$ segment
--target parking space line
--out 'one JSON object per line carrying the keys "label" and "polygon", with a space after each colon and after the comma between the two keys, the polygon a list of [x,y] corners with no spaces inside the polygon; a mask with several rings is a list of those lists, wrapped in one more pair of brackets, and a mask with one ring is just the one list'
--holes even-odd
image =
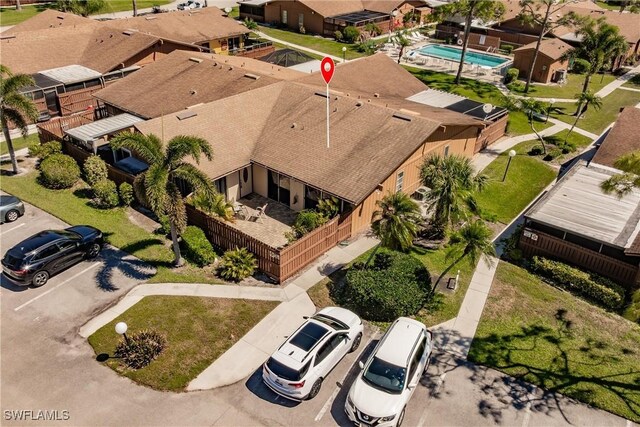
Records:
{"label": "parking space line", "polygon": [[14,227],[7,230],[2,230],[4,231],[0,232],[0,236],[4,235],[21,227],[26,225],[26,223],[23,223],[19,224]]}
{"label": "parking space line", "polygon": [[43,293],[39,295],[19,306],[14,309],[16,312],[39,299],[72,280],[90,270],[96,267],[101,265],[101,262],[95,262],[88,267],[71,277],[65,280],[59,284]]}
{"label": "parking space line", "polygon": [[[317,415],[314,420],[316,422],[320,421],[331,405],[341,389],[342,388],[337,385],[329,398],[323,406],[320,411]],[[373,339],[374,335],[372,335],[364,346],[363,346],[361,342],[361,349],[356,358],[355,361],[359,361],[362,354],[369,345]],[[344,383],[350,372],[352,368],[349,368],[346,373],[341,382],[341,383],[344,388],[345,383]]]}
{"label": "parking space line", "polygon": [[[434,396],[430,396],[430,399],[424,407],[423,413],[417,425],[419,427],[420,427],[424,426],[427,420],[429,404],[428,404]],[[437,395],[439,393],[440,389],[444,382],[447,372],[443,372],[439,377],[438,381],[434,390],[433,395]]]}

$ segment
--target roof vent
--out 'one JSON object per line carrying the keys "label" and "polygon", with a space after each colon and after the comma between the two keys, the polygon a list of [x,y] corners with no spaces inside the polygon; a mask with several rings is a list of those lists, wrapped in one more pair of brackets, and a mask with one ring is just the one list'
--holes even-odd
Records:
{"label": "roof vent", "polygon": [[392,117],[406,121],[410,122],[412,121],[412,117],[409,116],[398,112],[399,113],[394,113]]}
{"label": "roof vent", "polygon": [[243,75],[245,76],[244,77],[255,80],[257,80],[261,77],[259,76],[254,74],[248,73]]}
{"label": "roof vent", "polygon": [[377,98],[381,97],[380,96],[379,93],[374,93],[374,97]]}
{"label": "roof vent", "polygon": [[357,107],[360,107],[364,104],[360,101],[357,101],[356,104]]}
{"label": "roof vent", "polygon": [[328,97],[326,93],[324,92],[315,92],[315,95],[325,98],[327,98]]}
{"label": "roof vent", "polygon": [[182,121],[183,120],[193,117],[197,116],[197,113],[193,111],[185,111],[176,115],[177,118]]}
{"label": "roof vent", "polygon": [[61,20],[65,19],[65,16],[61,15],[59,15],[58,14],[57,19],[61,19]]}
{"label": "roof vent", "polygon": [[229,66],[228,70],[231,71],[234,69],[233,66]]}
{"label": "roof vent", "polygon": [[199,58],[191,57],[190,56],[189,61],[197,63],[201,63],[203,60]]}
{"label": "roof vent", "polygon": [[0,35],[0,40],[16,39],[15,38],[17,37],[14,35]]}
{"label": "roof vent", "polygon": [[197,93],[197,91],[192,89],[191,91],[190,89],[190,94],[192,95],[196,95]]}
{"label": "roof vent", "polygon": [[133,34],[133,31],[131,30],[126,30],[121,33],[123,34],[129,36]]}
{"label": "roof vent", "polygon": [[298,125],[294,122],[291,126],[292,129],[295,129],[297,126]]}
{"label": "roof vent", "polygon": [[153,16],[149,17],[144,18],[149,21],[150,20],[154,20],[158,18],[156,17]]}
{"label": "roof vent", "polygon": [[407,114],[417,116],[418,116],[421,114],[417,112],[412,110],[402,108],[398,111],[405,114]]}

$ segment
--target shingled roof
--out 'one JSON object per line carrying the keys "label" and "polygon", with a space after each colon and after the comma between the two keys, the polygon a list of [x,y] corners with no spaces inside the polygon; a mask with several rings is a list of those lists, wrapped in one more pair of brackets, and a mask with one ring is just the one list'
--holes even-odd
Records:
{"label": "shingled roof", "polygon": [[[572,48],[570,45],[559,39],[545,39],[541,41],[539,53],[543,54],[553,60],[557,60],[567,51]],[[514,52],[519,52],[531,50],[535,50],[537,42],[532,42],[532,43],[522,46],[514,50]]]}
{"label": "shingled roof", "polygon": [[69,13],[62,12],[52,9],[45,9],[45,10],[26,20],[2,32],[2,36],[6,36],[24,32],[42,30],[52,28],[66,28],[70,27],[74,28],[83,25],[100,25],[99,21]]}
{"label": "shingled roof", "polygon": [[213,162],[201,162],[200,168],[213,179],[245,166],[251,161],[328,192],[355,204],[363,200],[401,164],[422,145],[442,123],[431,119],[404,114],[393,109],[360,101],[345,95],[331,93],[331,147],[326,147],[326,99],[324,94],[312,87],[294,82],[280,82],[272,85],[189,109],[187,115],[193,116],[180,120],[176,114],[138,124],[137,129],[144,133],[164,134],[166,139],[186,133],[204,137],[211,142],[216,158]]}
{"label": "shingled roof", "polygon": [[124,30],[130,29],[162,38],[193,44],[198,44],[226,37],[232,37],[250,33],[250,30],[236,21],[223,15],[221,10],[215,7],[206,7],[208,8],[185,11],[179,11],[108,21],[108,25],[117,28]]}
{"label": "shingled roof", "polygon": [[152,118],[178,111],[193,105],[210,102],[269,85],[285,79],[298,78],[304,74],[252,59],[191,52],[175,51],[161,60],[151,64],[122,80],[115,82],[94,94],[96,98],[132,114],[145,118]]}
{"label": "shingled roof", "polygon": [[640,150],[640,138],[638,134],[640,119],[640,109],[633,107],[627,107],[621,112],[609,133],[601,144],[591,162],[614,167],[614,162],[623,155],[635,151]]}

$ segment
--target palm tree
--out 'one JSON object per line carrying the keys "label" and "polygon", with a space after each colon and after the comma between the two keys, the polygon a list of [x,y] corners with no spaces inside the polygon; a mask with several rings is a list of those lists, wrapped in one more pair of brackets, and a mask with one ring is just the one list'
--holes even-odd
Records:
{"label": "palm tree", "polygon": [[233,222],[235,218],[232,204],[226,200],[225,196],[219,193],[214,194],[213,196],[206,194],[199,193],[193,195],[192,202],[195,207],[209,214],[223,219],[227,221]]}
{"label": "palm tree", "polygon": [[[568,60],[571,58],[580,58],[585,60],[590,64],[583,84],[582,93],[586,93],[593,75],[612,65],[615,59],[626,54],[629,48],[629,46],[624,37],[620,35],[618,27],[611,25],[606,22],[604,17],[597,20],[589,19],[584,20],[575,32],[576,36],[581,39],[580,44],[564,53],[561,59]],[[579,116],[581,111],[581,104],[579,103],[575,114]]]}
{"label": "palm tree", "polygon": [[623,171],[623,173],[614,175],[608,179],[604,181],[601,185],[602,190],[607,194],[614,193],[620,198],[621,198],[630,193],[635,188],[640,188],[640,150],[623,155],[614,162],[615,167]]}
{"label": "palm tree", "polygon": [[190,136],[177,136],[171,139],[164,147],[160,139],[152,134],[147,136],[137,133],[125,132],[119,134],[110,141],[111,147],[115,149],[126,148],[134,152],[149,164],[147,171],[135,179],[134,188],[137,196],[158,216],[166,215],[169,219],[175,259],[174,264],[179,267],[183,262],[180,252],[178,237],[186,226],[187,220],[185,204],[178,185],[178,180],[185,182],[193,189],[195,194],[204,195],[209,198],[213,199],[216,193],[212,181],[202,172],[193,165],[185,161],[190,156],[197,164],[203,154],[210,161],[213,156],[212,150],[208,142],[201,138]]}
{"label": "palm tree", "polygon": [[587,91],[576,95],[577,102],[575,103],[579,106],[582,106],[582,109],[579,114],[576,115],[576,118],[569,131],[565,137],[565,145],[567,141],[570,134],[576,126],[578,121],[586,111],[589,105],[593,106],[594,110],[598,111],[602,106],[602,98],[596,95],[592,91]]}
{"label": "palm tree", "polygon": [[467,48],[472,20],[479,19],[485,21],[494,21],[500,18],[505,12],[505,7],[503,3],[491,0],[459,0],[436,8],[433,14],[433,19],[441,21],[446,17],[458,15],[465,17],[465,23],[461,57],[455,81],[456,86],[460,83]]}
{"label": "palm tree", "polygon": [[443,228],[462,217],[466,216],[467,209],[475,210],[475,201],[472,194],[476,191],[482,191],[486,185],[487,179],[485,175],[476,175],[470,160],[465,157],[455,155],[451,156],[434,155],[425,160],[421,168],[420,174],[423,185],[431,189],[426,198],[429,208],[433,210],[435,223]]}
{"label": "palm tree", "polygon": [[16,10],[18,11],[22,10],[21,4],[20,0],[16,0]]}
{"label": "palm tree", "polygon": [[433,293],[441,279],[456,265],[466,257],[469,261],[470,265],[474,268],[481,256],[485,256],[485,260],[488,266],[493,265],[492,257],[496,255],[495,248],[491,239],[492,232],[484,223],[481,219],[467,223],[451,237],[451,245],[447,251],[445,260],[453,262],[440,274],[431,291]]}
{"label": "palm tree", "polygon": [[402,56],[406,47],[410,46],[411,44],[410,40],[406,38],[403,32],[402,31],[398,31],[396,35],[397,41],[400,47],[398,59],[398,64],[400,64]]}
{"label": "palm tree", "polygon": [[518,98],[511,96],[505,96],[502,103],[508,111],[513,112],[519,111],[524,113],[527,117],[530,127],[540,142],[545,155],[547,153],[546,146],[543,138],[535,128],[534,123],[537,116],[546,113],[549,107],[540,101],[530,98]]}
{"label": "palm tree", "polygon": [[35,84],[31,76],[24,74],[19,74],[13,75],[7,67],[0,64],[0,122],[12,164],[14,175],[19,172],[16,158],[9,130],[9,123],[11,123],[22,132],[23,137],[27,137],[29,121],[35,121],[38,116],[38,111],[31,99],[20,93],[21,88]]}
{"label": "palm tree", "polygon": [[137,17],[137,0],[132,0],[133,12],[133,16],[136,17]]}
{"label": "palm tree", "polygon": [[402,192],[391,193],[376,202],[378,209],[373,213],[372,230],[374,234],[381,242],[372,252],[365,265],[368,265],[380,246],[394,250],[407,251],[412,247],[417,231],[417,225],[421,220],[421,214],[419,206],[406,194]]}
{"label": "palm tree", "polygon": [[55,8],[63,12],[69,12],[86,17],[97,13],[105,9],[108,5],[105,0],[57,0]]}

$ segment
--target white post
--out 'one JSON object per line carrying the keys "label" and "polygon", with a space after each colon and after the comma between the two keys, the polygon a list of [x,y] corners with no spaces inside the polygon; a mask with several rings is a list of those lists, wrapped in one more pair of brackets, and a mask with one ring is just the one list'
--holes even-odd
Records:
{"label": "white post", "polygon": [[329,112],[330,107],[329,102],[329,85],[327,82],[326,101],[327,109],[326,107],[327,115],[327,148],[331,147],[330,146],[330,139],[329,118],[330,110]]}

